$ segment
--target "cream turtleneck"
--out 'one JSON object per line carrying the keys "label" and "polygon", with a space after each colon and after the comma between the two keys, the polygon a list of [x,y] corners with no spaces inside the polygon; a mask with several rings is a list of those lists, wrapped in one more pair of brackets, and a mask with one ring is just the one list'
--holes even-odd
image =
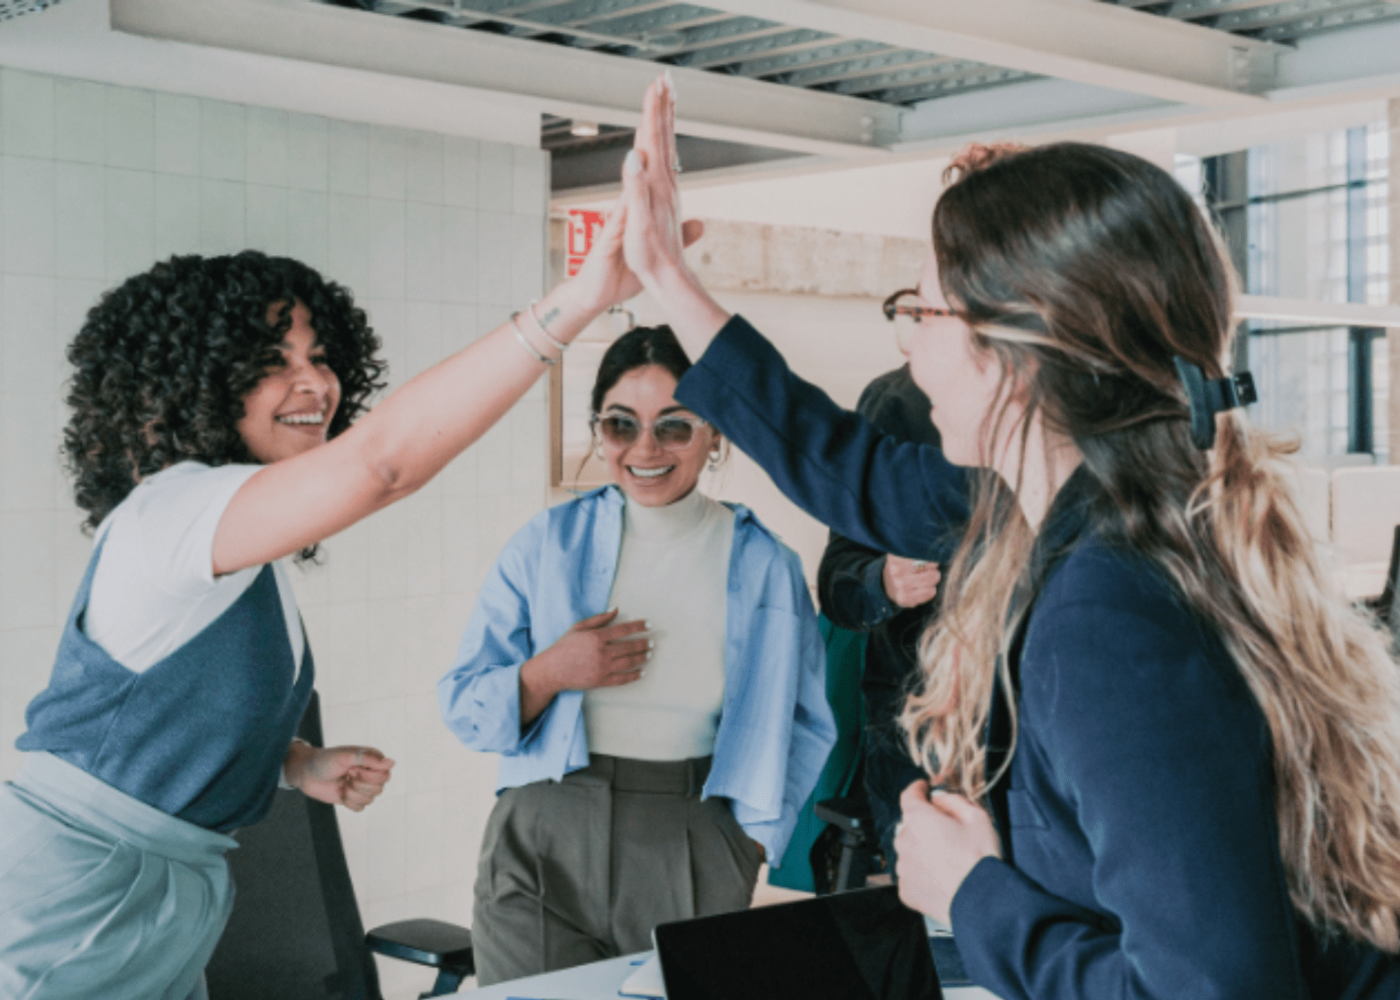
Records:
{"label": "cream turtleneck", "polygon": [[728,570],[734,527],[734,511],[694,490],[684,498],[664,507],[643,507],[627,499],[624,516],[621,549],[609,604],[620,609],[618,621],[647,619],[656,648],[641,680],[631,684],[590,690],[584,694],[583,708],[589,751],[634,759],[675,760],[706,756],[712,752],[724,692]]}

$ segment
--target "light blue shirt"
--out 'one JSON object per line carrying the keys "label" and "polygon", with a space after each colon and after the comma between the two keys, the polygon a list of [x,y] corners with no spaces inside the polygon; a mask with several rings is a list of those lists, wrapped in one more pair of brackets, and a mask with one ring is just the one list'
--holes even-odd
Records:
{"label": "light blue shirt", "polygon": [[[580,690],[561,692],[529,728],[521,732],[518,672],[525,661],[554,643],[579,620],[606,611],[620,552],[624,499],[616,487],[606,487],[540,513],[510,540],[484,583],[452,669],[438,684],[442,718],[469,749],[502,754],[497,791],[546,779],[556,780],[589,764]],[[825,652],[799,558],[766,529],[747,508],[732,505],[736,516],[728,573],[725,651],[725,687],[711,770],[701,795],[729,798],[736,820],[776,863],[780,858],[837,736],[825,691]]]}

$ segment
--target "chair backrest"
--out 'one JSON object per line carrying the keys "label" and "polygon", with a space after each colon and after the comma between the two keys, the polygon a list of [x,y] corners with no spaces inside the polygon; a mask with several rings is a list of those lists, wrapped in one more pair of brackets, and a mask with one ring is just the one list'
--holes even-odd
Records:
{"label": "chair backrest", "polygon": [[[241,846],[228,856],[237,895],[229,924],[206,970],[210,1000],[382,1000],[374,960],[364,945],[364,933],[333,806],[310,799],[296,791],[278,790],[272,811],[264,821],[235,834]],[[297,735],[315,745],[322,745],[318,697],[313,693]]]}

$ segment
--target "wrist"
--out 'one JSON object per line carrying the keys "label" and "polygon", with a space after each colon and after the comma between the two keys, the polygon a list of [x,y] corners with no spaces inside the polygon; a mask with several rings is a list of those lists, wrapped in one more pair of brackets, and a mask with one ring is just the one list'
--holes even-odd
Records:
{"label": "wrist", "polygon": [[[541,299],[536,308],[537,315],[544,319],[551,337],[566,345],[572,342],[585,327],[605,311],[609,303],[595,302],[579,284],[577,278],[573,278],[556,287]],[[550,313],[557,314],[551,318]]]}
{"label": "wrist", "polygon": [[531,702],[541,704],[546,703],[556,695],[560,690],[555,683],[549,661],[548,649],[523,663],[520,669],[519,682],[522,692]]}
{"label": "wrist", "polygon": [[283,769],[283,775],[287,784],[293,788],[300,789],[303,784],[305,769],[307,765],[316,752],[316,748],[306,741],[299,738],[294,738],[290,745],[284,758]]}
{"label": "wrist", "polygon": [[649,293],[662,300],[678,295],[694,294],[700,287],[698,281],[683,260],[666,258],[645,274],[639,274],[638,278]]}

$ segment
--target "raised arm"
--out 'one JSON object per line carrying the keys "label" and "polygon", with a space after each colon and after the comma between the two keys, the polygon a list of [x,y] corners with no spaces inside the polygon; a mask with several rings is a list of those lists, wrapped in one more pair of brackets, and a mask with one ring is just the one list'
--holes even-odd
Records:
{"label": "raised arm", "polygon": [[[416,491],[504,415],[546,369],[544,357],[557,358],[560,354],[525,311],[518,330],[510,320],[468,347],[415,377],[337,438],[304,453],[266,466],[244,484],[221,517],[213,548],[213,570],[220,575],[289,555],[340,532],[365,516]],[[566,345],[608,306],[634,296],[642,287],[624,263],[621,241],[626,210],[614,210],[595,247],[577,276],[551,292],[534,310],[554,340]]]}

